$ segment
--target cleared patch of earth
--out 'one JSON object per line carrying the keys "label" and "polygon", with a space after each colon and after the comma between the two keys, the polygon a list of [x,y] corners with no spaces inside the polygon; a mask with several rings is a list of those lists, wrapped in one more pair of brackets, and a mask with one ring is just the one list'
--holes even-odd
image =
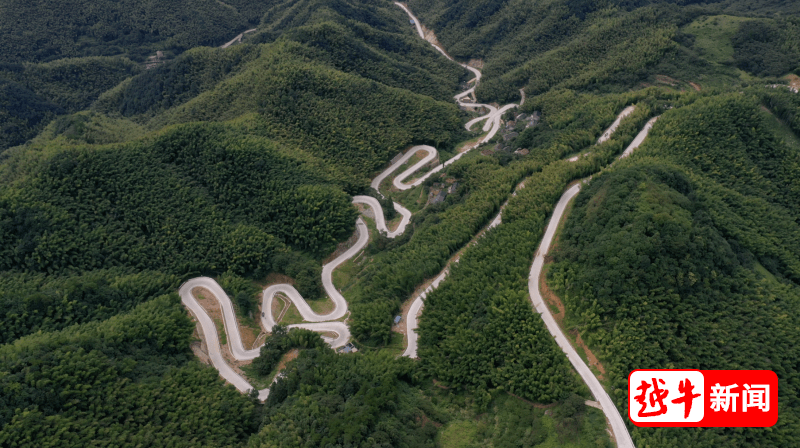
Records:
{"label": "cleared patch of earth", "polygon": [[674,87],[678,85],[679,81],[675,79],[665,75],[656,75],[656,81],[660,83],[666,84]]}
{"label": "cleared patch of earth", "polygon": [[[232,354],[228,344],[224,328],[221,309],[218,302],[211,292],[204,288],[199,287],[192,290],[192,294],[209,315],[215,323],[219,331],[223,332],[219,336],[221,344],[221,352],[226,361],[237,373],[246,378],[246,374],[238,367],[249,364],[253,361],[238,361]],[[195,326],[198,334],[202,335],[202,329],[198,330],[199,324]],[[202,337],[203,343],[205,346],[205,337]],[[246,328],[240,326],[241,329]]]}
{"label": "cleared patch of earth", "polygon": [[436,428],[439,428],[443,426],[443,424],[432,420],[423,413],[422,412],[421,416],[417,416],[416,419],[417,423],[422,427],[429,423],[433,424]]}
{"label": "cleared patch of earth", "polygon": [[799,76],[795,74],[790,74],[785,77],[789,80],[789,86],[795,89],[800,89],[800,76]]}
{"label": "cleared patch of earth", "polygon": [[276,284],[282,284],[286,283],[294,285],[295,283],[294,279],[286,275],[275,273],[271,273],[266,276],[263,284],[259,285],[263,288]]}
{"label": "cleared patch of earth", "polygon": [[[539,284],[539,288],[542,296],[550,308],[554,318],[560,327],[564,330],[565,307],[560,298],[548,287],[546,279],[548,270],[553,261],[553,257],[548,254],[545,258],[545,262]],[[606,370],[582,339],[579,332],[575,329],[568,331],[574,338],[575,344],[582,348],[587,358],[589,365],[594,367],[600,372],[599,379],[603,381]],[[550,252],[550,254],[554,253],[558,247],[563,228],[566,222],[566,218],[570,213],[574,205],[574,198],[567,206],[561,221],[557,229]],[[552,312],[554,306],[558,310],[558,313]],[[568,187],[581,181],[573,181]]]}
{"label": "cleared patch of earth", "polygon": [[[199,341],[194,341],[190,344],[190,348],[195,355],[203,364],[211,365],[211,361],[208,354],[205,336],[202,331],[202,328],[197,324],[193,332],[193,337],[199,339]],[[194,321],[194,318],[191,319]]]}
{"label": "cleared patch of earth", "polygon": [[293,349],[283,355],[277,366],[275,376],[285,369],[287,364],[298,357],[300,352],[299,349]]}
{"label": "cleared patch of earth", "polygon": [[[355,204],[360,213],[365,217],[375,220],[375,213],[373,209],[363,204]],[[389,231],[394,231],[402,220],[402,215],[396,212],[396,216],[391,220],[386,220],[386,225]],[[384,214],[384,220],[386,217]]]}
{"label": "cleared patch of earth", "polygon": [[473,59],[475,58],[468,60],[467,65],[468,65],[479,70],[482,70],[484,65],[484,61],[481,59]]}
{"label": "cleared patch of earth", "polygon": [[[218,302],[211,292],[204,288],[193,288],[192,293],[200,304],[218,325],[217,326],[224,329],[223,319],[221,309]],[[264,331],[260,328],[254,328],[249,325],[244,325],[237,316],[237,323],[239,328],[240,334],[244,348],[249,350],[256,347],[256,342]],[[256,318],[254,322],[260,322],[260,319]],[[227,334],[224,339],[227,341]],[[227,346],[227,343],[223,345]]]}
{"label": "cleared patch of earth", "polygon": [[271,307],[271,311],[275,321],[279,323],[288,309],[289,304],[286,298],[281,294],[276,294],[275,298],[272,302]]}
{"label": "cleared patch of earth", "polygon": [[251,326],[243,325],[239,322],[239,328],[242,341],[244,348],[249,350],[257,347],[256,342],[259,338],[262,332],[260,328],[258,329],[252,328]]}
{"label": "cleared patch of earth", "polygon": [[[560,327],[564,328],[565,308],[560,298],[551,291],[546,282],[546,275],[542,275],[540,279],[540,290],[543,297],[548,304],[559,310],[559,313],[552,313],[554,318]],[[569,332],[574,338],[575,344],[582,348],[586,356],[590,366],[594,366],[600,372],[599,379],[603,380],[606,372],[604,367],[582,339],[577,329],[569,330]]]}

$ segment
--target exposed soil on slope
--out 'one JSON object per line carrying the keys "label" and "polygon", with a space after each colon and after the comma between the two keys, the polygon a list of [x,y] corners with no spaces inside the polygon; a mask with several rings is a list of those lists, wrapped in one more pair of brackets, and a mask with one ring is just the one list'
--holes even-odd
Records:
{"label": "exposed soil on slope", "polygon": [[[222,326],[224,332],[223,316],[221,309],[217,300],[209,290],[201,288],[194,288],[191,293],[214,321],[218,327]],[[243,345],[245,349],[250,349],[254,348],[256,342],[262,332],[260,329],[254,329],[239,322],[237,316],[237,321]],[[238,363],[237,365],[249,364],[249,361],[241,362],[234,360],[227,343],[222,346],[225,355],[229,362]],[[220,335],[220,342],[222,339],[222,335]],[[227,334],[224,339],[227,341]]]}
{"label": "exposed soil on slope", "polygon": [[796,89],[800,89],[800,76],[794,74],[790,74],[785,77],[789,80],[789,86],[792,88]]}
{"label": "exposed soil on slope", "polygon": [[278,364],[277,369],[277,374],[284,370],[287,364],[298,357],[300,352],[299,349],[291,349],[288,353],[284,354]]}

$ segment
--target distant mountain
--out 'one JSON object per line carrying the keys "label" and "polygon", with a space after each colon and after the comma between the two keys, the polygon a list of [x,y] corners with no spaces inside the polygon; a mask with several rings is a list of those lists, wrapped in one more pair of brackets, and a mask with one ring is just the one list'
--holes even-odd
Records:
{"label": "distant mountain", "polygon": [[[555,0],[538,2],[516,1],[424,1],[410,0],[409,4],[426,24],[437,32],[437,36],[455,58],[485,58],[484,75],[488,78],[477,91],[481,98],[507,99],[517,97],[520,87],[530,94],[542,93],[552,88],[586,89],[601,92],[617,92],[645,83],[654,83],[659,74],[686,81],[737,82],[736,66],[756,74],[775,73],[767,67],[770,59],[780,59],[784,71],[797,69],[800,64],[800,23],[796,19],[800,9],[796,2],[736,1],[707,2],[658,0],[629,1]],[[730,20],[727,14],[748,15],[751,21],[764,24],[772,35],[760,36],[739,25],[743,19]],[[731,48],[731,38],[738,44],[737,61],[720,61],[714,58],[716,48]],[[703,27],[692,26],[710,16],[719,18]],[[776,52],[773,56],[762,54],[765,46]],[[749,41],[769,43],[750,45]]]}

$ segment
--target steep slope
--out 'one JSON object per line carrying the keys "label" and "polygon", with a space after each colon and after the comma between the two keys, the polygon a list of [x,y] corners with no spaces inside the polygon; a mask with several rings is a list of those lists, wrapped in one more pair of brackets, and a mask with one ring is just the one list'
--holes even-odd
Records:
{"label": "steep slope", "polygon": [[162,0],[144,3],[126,0],[120,1],[97,1],[73,0],[58,2],[43,0],[32,1],[4,0],[0,5],[0,27],[6,31],[0,38],[0,62],[42,62],[71,57],[126,55],[140,62],[158,50],[177,53],[199,45],[219,45],[251,25],[257,24],[263,6],[250,2],[232,1],[228,4],[211,0],[194,1]]}
{"label": "steep slope", "polygon": [[34,92],[15,82],[0,79],[0,121],[2,133],[0,135],[0,150],[23,143],[34,136],[43,129],[45,125],[57,115],[66,112],[61,107],[37,96]]}
{"label": "steep slope", "polygon": [[[0,444],[49,443],[57,439],[84,447],[89,439],[112,441],[118,445],[240,446],[257,430],[262,416],[250,398],[223,388],[215,369],[199,367],[188,347],[194,325],[172,297],[155,297],[176,290],[182,280],[203,273],[234,278],[235,289],[271,274],[289,275],[301,294],[312,299],[320,296],[320,260],[354,232],[355,212],[349,196],[366,189],[372,173],[412,143],[434,143],[447,150],[464,138],[462,114],[450,99],[463,69],[442,64],[435,49],[397,33],[403,12],[385,18],[389,31],[327,22],[291,30],[295,35],[224,49],[198,48],[121,83],[90,110],[59,118],[26,145],[4,151],[0,163],[0,236],[3,248],[0,287],[3,354],[0,364],[6,392],[0,400]],[[94,62],[114,62],[106,58],[13,66],[7,72],[7,102],[15,107],[15,117],[36,130],[62,109],[38,96],[53,97],[72,111],[87,107],[99,93],[130,73],[83,70]],[[389,388],[407,387],[407,372],[391,359],[385,363],[363,360],[374,367],[376,379],[400,368]],[[431,431],[416,436],[415,404],[401,419],[411,440],[431,443]],[[76,75],[59,85],[46,73]],[[154,394],[167,401],[144,405],[142,399]],[[327,353],[324,362],[334,369],[337,357]],[[362,63],[347,65],[354,54],[362,54]],[[396,421],[394,408],[386,408],[386,419]],[[68,372],[71,381],[57,380],[58,372]],[[70,373],[77,364],[87,371],[80,375]],[[401,388],[395,392],[406,399],[412,392]],[[123,422],[108,430],[108,419]],[[176,430],[176,416],[187,423]],[[332,42],[341,53],[325,50]],[[43,384],[59,389],[52,394]]]}
{"label": "steep slope", "polygon": [[[800,223],[800,97],[778,77],[798,68],[800,27],[790,2],[596,1],[592,0],[410,2],[422,23],[458,61],[484,67],[480,82],[420,38],[405,12],[389,0],[288,0],[203,2],[66,2],[37,15],[12,0],[0,0],[0,24],[8,24],[0,71],[0,145],[22,144],[0,152],[0,393],[0,445],[328,446],[412,446],[609,445],[602,411],[583,405],[591,396],[530,303],[528,274],[553,206],[571,182],[591,176],[560,234],[547,282],[564,302],[564,334],[581,337],[606,369],[600,379],[624,416],[627,372],[635,368],[769,368],[779,374],[781,422],[769,431],[630,429],[638,446],[793,446],[797,440],[798,334]],[[256,293],[278,285],[303,296],[285,307],[291,325],[312,314],[342,318],[329,324],[349,328],[360,354],[335,354],[310,331],[263,355],[261,367],[226,361],[256,387],[273,391],[264,405],[223,385],[214,367],[202,366],[204,335],[218,334],[223,358],[232,318],[252,332],[243,349],[252,358],[264,335],[258,318],[281,319]],[[355,236],[357,211],[352,197],[370,193],[370,180],[406,148],[413,148],[396,165],[398,173],[424,160],[414,144],[436,145],[441,158],[461,157],[431,177],[377,180],[382,207],[397,201],[415,212],[398,226],[365,208]],[[173,292],[203,297],[187,279],[208,276],[230,297],[223,315],[211,306],[202,336]],[[434,278],[419,319],[419,360],[398,359],[407,341],[393,321]],[[636,156],[605,170],[653,116],[662,116]],[[457,93],[474,89],[488,103],[526,98],[519,106],[476,105]],[[493,109],[491,138],[463,127]],[[594,144],[620,113],[629,110],[610,139]],[[241,42],[223,49],[213,47],[252,27]],[[321,284],[339,293],[330,313]],[[138,64],[158,49],[166,54],[146,69]],[[344,261],[336,271],[319,272],[331,259]]]}
{"label": "steep slope", "polygon": [[193,326],[186,319],[175,294],[156,298],[131,310],[100,323],[73,326],[65,330],[32,335],[0,347],[1,383],[4,392],[0,398],[0,441],[7,446],[88,446],[100,440],[119,446],[217,446],[240,444],[258,427],[255,404],[232,389],[221,388],[215,371],[201,367],[188,348]]}
{"label": "steep slope", "polygon": [[[709,2],[701,6],[682,1],[547,1],[535,2],[512,1],[456,2],[429,2],[413,1],[409,3],[434,30],[455,57],[465,60],[472,58],[485,59],[484,73],[487,79],[477,91],[481,98],[515,98],[522,87],[529,94],[542,93],[555,86],[600,91],[617,91],[645,83],[663,82],[664,76],[680,81],[699,83],[744,82],[730,65],[720,65],[707,59],[694,45],[695,35],[684,28],[695,20],[725,12],[741,14],[767,14],[793,11],[793,5],[762,2],[743,8],[736,2]],[[774,42],[778,47],[793,48],[790,52],[777,50],[772,59],[781,53],[784,72],[798,68],[800,61],[795,54],[798,42],[797,24],[791,19],[760,19],[778,31],[769,37],[753,37],[743,33],[741,39]],[[759,58],[756,45],[744,49],[752,57]],[[725,41],[719,38],[713,45],[726,45]]]}
{"label": "steep slope", "polygon": [[799,230],[796,183],[800,153],[777,139],[766,123],[770,118],[750,95],[733,94],[701,100],[688,106],[665,113],[638,154],[596,179],[579,195],[564,228],[548,281],[566,305],[568,326],[577,329],[592,348],[600,353],[617,393],[617,405],[625,411],[627,372],[639,368],[770,369],[780,376],[780,421],[771,431],[753,427],[742,432],[720,429],[698,432],[637,428],[633,435],[636,443],[660,446],[668,439],[695,446],[772,446],[789,445],[799,436],[794,402],[797,394],[797,348],[800,289],[797,282]]}

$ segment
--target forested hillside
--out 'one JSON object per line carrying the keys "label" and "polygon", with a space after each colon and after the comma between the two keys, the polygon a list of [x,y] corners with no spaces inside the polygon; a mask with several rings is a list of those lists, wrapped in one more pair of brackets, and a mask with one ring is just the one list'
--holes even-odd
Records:
{"label": "forested hillside", "polygon": [[[800,66],[798,22],[796,14],[800,12],[794,2],[744,2],[735,0],[704,3],[678,0],[610,1],[567,1],[555,0],[532,3],[520,0],[475,2],[423,1],[410,0],[409,4],[426,24],[437,32],[437,36],[452,55],[458,58],[484,58],[484,73],[489,79],[478,88],[478,97],[486,99],[517,97],[520,87],[530,94],[542,93],[553,87],[587,89],[604,92],[613,91],[664,81],[658,75],[698,84],[741,83],[734,67],[759,75],[781,75]],[[715,27],[732,13],[754,15],[752,20],[734,23],[736,61],[719,61],[703,51],[708,29],[696,30],[690,28],[695,21],[718,16],[711,27]],[[715,35],[711,45],[718,47],[729,45],[731,35]]]}
{"label": "forested hillside", "polygon": [[96,1],[74,0],[60,2],[4,0],[0,5],[0,27],[6,31],[0,38],[0,62],[44,62],[67,57],[104,56],[125,55],[140,62],[158,50],[177,53],[199,45],[214,46],[222,44],[247,28],[257,24],[265,8],[264,3],[233,0],[226,3],[209,0],[194,2],[175,0],[161,0],[145,3],[133,1]]}
{"label": "forested hillside", "polygon": [[[226,49],[198,48],[180,54],[145,71],[124,57],[73,58],[43,63],[31,58],[3,66],[4,146],[18,144],[45,130],[28,144],[4,151],[0,168],[0,238],[2,245],[0,287],[4,379],[0,444],[44,446],[56,440],[82,446],[99,439],[115,445],[214,446],[243,444],[259,427],[263,415],[249,398],[222,386],[216,370],[199,366],[189,348],[193,326],[173,295],[183,280],[203,273],[261,280],[269,273],[289,275],[308,298],[320,295],[320,260],[354,232],[355,214],[349,195],[365,190],[373,172],[412,143],[433,143],[447,150],[463,138],[461,114],[451,101],[463,69],[442,63],[434,50],[405,31],[402,12],[355,2],[351,5],[373,14],[395,13],[375,20],[383,28],[351,27],[353,19],[308,20],[306,26]],[[395,367],[361,359],[380,376]],[[349,55],[358,53],[371,62],[350,64]],[[57,118],[45,127],[56,115],[80,111],[92,106],[92,110]],[[326,362],[334,369],[337,357],[330,353]],[[110,428],[108,421],[123,422]]]}
{"label": "forested hillside", "polygon": [[[584,405],[593,396],[546,328],[528,296],[530,266],[556,202],[571,182],[592,177],[567,212],[546,269],[546,283],[563,305],[563,330],[581,343],[581,356],[596,355],[602,383],[625,417],[628,372],[644,368],[772,369],[780,379],[780,420],[774,428],[727,429],[629,428],[638,447],[800,446],[800,348],[800,105],[800,7],[793,1],[595,0],[408,0],[431,41],[438,41],[456,64],[420,38],[405,12],[390,0],[61,1],[0,0],[0,325],[0,446],[503,447],[611,447],[603,411]],[[335,325],[346,325],[356,353],[338,353],[323,342],[331,333],[259,328],[261,290],[268,285],[291,283],[318,314],[332,306],[323,289],[322,266],[352,247],[359,215],[370,229],[369,244],[331,274],[350,309]],[[232,299],[238,325],[252,329],[252,349],[267,341],[257,360],[233,363],[219,306],[208,305],[228,363],[258,389],[272,388],[265,403],[226,384],[212,364],[208,341],[176,294],[187,279],[212,276]],[[470,151],[417,186],[403,191],[387,178],[376,193],[369,184],[400,152],[423,143],[439,150],[431,166]],[[414,215],[395,239],[378,232],[374,210],[353,204],[353,196],[366,194],[407,207]],[[426,295],[419,319],[417,360],[400,357],[410,341],[407,326],[412,300],[446,269],[447,278]],[[464,123],[521,98],[497,116],[499,133],[480,147],[482,122],[467,132]],[[466,63],[481,69],[476,110],[455,102],[454,95],[475,85]],[[642,146],[629,158],[610,166],[654,116],[661,116]],[[280,326],[303,322],[297,304],[286,299]],[[597,138],[631,105],[633,110],[601,145]],[[386,209],[390,229],[402,215]],[[402,171],[423,157],[420,152],[403,163]],[[503,207],[499,226],[486,229]],[[240,42],[219,48],[245,30]]]}
{"label": "forested hillside", "polygon": [[0,397],[0,443],[6,446],[86,446],[97,440],[119,446],[217,446],[243,442],[258,425],[256,406],[233,389],[220,387],[216,371],[202,367],[187,348],[193,326],[188,320],[175,294],[155,298],[127,313],[120,314],[100,323],[73,326],[65,330],[27,336],[0,348],[3,375],[0,379],[4,393]]}
{"label": "forested hillside", "polygon": [[627,372],[638,368],[769,369],[778,373],[781,417],[773,430],[751,429],[741,432],[722,429],[697,431],[638,428],[633,435],[639,444],[666,446],[691,444],[695,446],[787,446],[799,439],[796,403],[798,392],[797,349],[800,290],[798,283],[798,199],[797,176],[800,158],[798,147],[783,140],[772,129],[781,126],[773,115],[760,109],[756,94],[768,98],[781,92],[757,91],[703,98],[690,105],[665,113],[645,144],[632,159],[597,178],[578,197],[565,226],[548,280],[564,302],[571,327],[579,329],[585,340],[601,354],[618,395],[617,403],[625,409]]}
{"label": "forested hillside", "polygon": [[[212,90],[223,81],[245,71],[223,94],[194,105],[192,116],[163,118],[153,124],[158,127],[178,121],[220,119],[225,120],[250,112],[274,109],[276,100],[253,102],[259,92],[277,96],[281,107],[309,98],[297,97],[293,90],[304,90],[306,86],[298,85],[269,89],[263,86],[292,79],[287,69],[304,78],[310,70],[324,71],[324,90],[341,81],[329,71],[355,74],[359,81],[373,80],[382,84],[448,101],[464,70],[436,56],[427,44],[406,33],[403,17],[391,4],[377,6],[360,2],[325,2],[306,6],[315,13],[296,20],[293,27],[264,26],[247,39],[255,44],[279,40],[287,45],[240,45],[221,50],[197,45],[217,45],[205,39],[178,44],[176,35],[169,38],[148,26],[147,31],[157,33],[153,39],[133,40],[121,46],[108,39],[94,42],[79,32],[54,35],[60,45],[68,47],[70,36],[80,42],[85,51],[65,51],[46,58],[0,58],[0,114],[3,118],[4,137],[0,141],[0,149],[20,144],[36,135],[55,115],[87,109],[103,93],[135,74],[108,94],[97,104],[96,109],[106,114],[120,114],[140,122]],[[191,38],[221,31],[201,23],[169,22],[179,34],[185,26],[203,28],[201,33],[192,31]],[[258,5],[243,5],[240,12],[256,22],[270,5],[262,2]],[[121,20],[110,5],[93,5],[98,11]],[[165,54],[154,62],[143,63],[144,55],[155,55],[156,49]],[[263,70],[266,65],[275,70],[254,80],[252,72]],[[133,5],[114,3],[114,7],[127,11],[138,9]],[[318,86],[314,94],[323,96],[322,108],[332,109],[323,98],[332,92],[321,93]],[[185,13],[200,21],[209,14],[192,13],[183,7]],[[230,4],[226,8],[215,2],[213,7],[222,7],[225,14],[237,14]],[[226,40],[242,30],[233,26],[224,35]],[[415,117],[414,106],[406,104],[401,108]],[[447,145],[447,136],[429,140]],[[237,90],[238,100],[228,98],[232,89]],[[320,129],[319,134],[335,135],[330,129]],[[370,91],[375,87],[361,84],[358,89]],[[287,119],[279,115],[276,120],[285,126]],[[364,123],[361,128],[374,128],[376,123]],[[154,8],[167,8],[167,2],[163,5],[147,5]],[[299,129],[288,129],[287,134],[296,134]],[[446,135],[447,131],[440,128],[435,133]],[[213,5],[195,5],[201,9]],[[302,146],[313,143],[304,139]],[[74,57],[100,55],[109,57]],[[246,7],[254,12],[244,14]],[[58,23],[70,23],[67,18]],[[46,35],[55,34],[49,28]]]}
{"label": "forested hillside", "polygon": [[58,114],[76,112],[86,109],[104,92],[114,87],[126,78],[140,71],[139,67],[128,59],[119,57],[87,57],[60,59],[49,63],[0,64],[0,114],[3,132],[0,138],[0,149],[21,144],[35,136]]}

